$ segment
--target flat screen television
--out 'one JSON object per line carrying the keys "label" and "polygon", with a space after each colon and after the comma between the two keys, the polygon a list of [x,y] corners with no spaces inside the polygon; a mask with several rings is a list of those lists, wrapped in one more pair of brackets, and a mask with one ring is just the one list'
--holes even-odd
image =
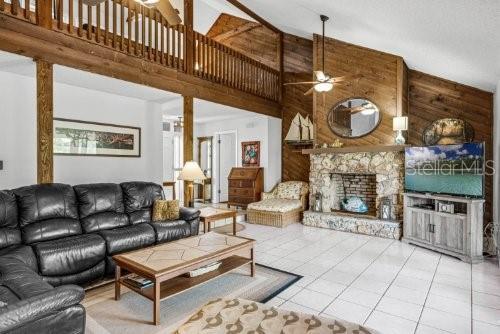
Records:
{"label": "flat screen television", "polygon": [[440,194],[480,198],[484,197],[484,172],[485,168],[484,149],[484,143],[463,143],[465,144],[443,145],[420,147],[409,147],[405,149],[405,192],[416,192]]}

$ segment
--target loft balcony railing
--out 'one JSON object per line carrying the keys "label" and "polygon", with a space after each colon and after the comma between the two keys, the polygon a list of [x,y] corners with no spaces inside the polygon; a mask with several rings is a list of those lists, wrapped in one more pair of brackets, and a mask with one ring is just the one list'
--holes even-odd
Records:
{"label": "loft balcony railing", "polygon": [[[0,0],[0,12],[34,24],[41,24],[40,12],[50,13],[49,23],[46,28],[66,34],[128,54],[149,61],[190,74],[203,79],[230,87],[274,101],[280,101],[280,72],[256,61],[212,39],[197,32],[192,32],[192,38],[188,38],[185,26],[181,25],[170,26],[156,9],[146,7],[133,0],[109,0],[93,5],[87,5],[81,0]],[[188,48],[192,48],[191,56],[191,60],[186,59]]]}

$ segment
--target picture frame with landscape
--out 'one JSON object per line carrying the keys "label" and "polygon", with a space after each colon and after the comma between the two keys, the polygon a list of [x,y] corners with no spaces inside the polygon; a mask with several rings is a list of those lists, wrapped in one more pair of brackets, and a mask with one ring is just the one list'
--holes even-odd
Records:
{"label": "picture frame with landscape", "polygon": [[53,132],[54,134],[54,155],[82,156],[97,156],[120,157],[141,157],[141,128],[114,124],[92,122],[60,118],[54,118]]}

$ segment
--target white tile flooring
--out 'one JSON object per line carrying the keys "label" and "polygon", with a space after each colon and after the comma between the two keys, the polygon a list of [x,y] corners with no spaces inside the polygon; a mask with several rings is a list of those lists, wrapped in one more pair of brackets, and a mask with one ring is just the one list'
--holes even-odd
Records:
{"label": "white tile flooring", "polygon": [[256,256],[257,263],[300,274],[303,278],[268,303],[281,308],[315,314],[327,317],[336,317],[362,324],[386,334],[403,334],[407,333],[428,334],[449,333],[500,334],[500,269],[492,260],[472,266],[451,257],[392,240],[315,228],[295,224],[283,229],[257,225],[245,224],[246,229],[238,234],[257,239]]}

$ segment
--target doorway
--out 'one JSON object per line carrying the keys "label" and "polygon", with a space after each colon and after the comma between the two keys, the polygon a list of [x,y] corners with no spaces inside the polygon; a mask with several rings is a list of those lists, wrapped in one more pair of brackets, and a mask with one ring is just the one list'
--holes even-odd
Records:
{"label": "doorway", "polygon": [[216,152],[215,167],[216,171],[215,175],[217,179],[215,183],[216,185],[216,193],[213,195],[217,203],[228,201],[228,176],[232,168],[237,166],[237,133],[234,129],[233,131],[228,131],[216,133]]}

